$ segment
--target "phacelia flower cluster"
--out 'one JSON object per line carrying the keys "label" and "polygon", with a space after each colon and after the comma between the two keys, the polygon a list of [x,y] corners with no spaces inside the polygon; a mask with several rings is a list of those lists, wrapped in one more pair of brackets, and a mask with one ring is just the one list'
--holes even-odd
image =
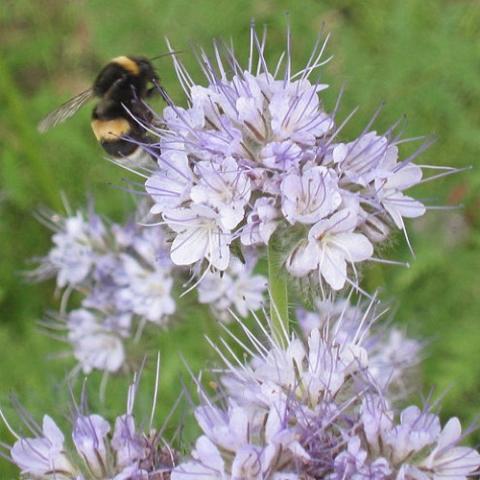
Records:
{"label": "phacelia flower cluster", "polygon": [[[55,232],[52,238],[53,246],[47,255],[39,260],[39,266],[33,273],[34,278],[41,279],[55,277],[57,286],[63,293],[59,325],[51,325],[58,331],[59,327],[66,330],[66,336],[80,367],[85,374],[94,369],[115,373],[129,364],[128,352],[130,346],[138,341],[145,327],[152,326],[167,327],[176,309],[174,297],[175,285],[186,283],[187,271],[172,264],[169,253],[170,232],[163,226],[142,226],[146,211],[145,204],[140,204],[134,217],[123,225],[102,219],[92,208],[64,217],[54,214],[44,215],[43,221]],[[197,281],[199,301],[210,305],[217,318],[228,320],[232,311],[243,317],[263,306],[266,287],[266,278],[254,273],[257,258],[249,252],[242,261],[232,255],[228,268],[220,275],[211,271],[199,279],[193,274]],[[81,297],[79,308],[67,309],[68,300],[73,291],[79,292]]]}
{"label": "phacelia flower cluster", "polygon": [[[40,260],[40,265],[34,273],[37,278],[56,276],[57,287],[64,291],[59,321],[65,329],[68,341],[72,346],[74,355],[84,373],[97,369],[109,372],[119,371],[127,362],[126,344],[139,335],[147,323],[165,327],[176,307],[173,295],[174,280],[173,275],[173,265],[169,257],[165,234],[160,227],[145,228],[138,225],[138,217],[123,225],[105,221],[91,208],[85,212],[79,211],[70,216],[51,215],[46,218],[55,233],[52,238],[54,246],[46,256]],[[80,307],[67,311],[67,301],[73,290],[81,294]]]}
{"label": "phacelia flower cluster", "polygon": [[340,134],[345,123],[336,123],[336,112],[326,113],[320,93],[328,86],[316,81],[318,69],[326,62],[323,57],[326,44],[317,44],[304,68],[293,74],[290,38],[288,34],[287,49],[273,69],[266,64],[265,38],[259,39],[252,26],[248,64],[243,68],[230,47],[215,44],[213,60],[202,50],[198,57],[207,82],[203,86],[194,82],[180,60],[173,54],[175,70],[190,104],[186,109],[171,102],[150,128],[158,134],[158,142],[144,147],[157,161],[158,167],[149,174],[144,187],[154,201],[151,213],[161,217],[175,235],[169,253],[175,265],[191,265],[200,262],[208,268],[223,271],[229,267],[234,241],[246,246],[266,246],[275,231],[285,244],[285,266],[296,277],[313,276],[336,291],[348,284],[357,284],[357,265],[374,257],[375,244],[384,241],[393,227],[405,231],[404,219],[422,216],[427,208],[405,191],[422,182],[422,168],[412,162],[416,155],[401,159],[398,146],[401,141],[392,128],[382,134],[371,129],[370,123],[360,135],[350,141],[341,141]]}
{"label": "phacelia flower cluster", "polygon": [[[317,326],[311,326],[305,340],[292,334],[279,343],[259,321],[260,336],[242,325],[246,339],[237,339],[240,347],[252,356],[247,362],[230,348],[215,347],[225,364],[219,381],[223,392],[218,401],[212,400],[201,390],[202,403],[194,412],[202,433],[196,441],[190,456],[176,466],[172,473],[172,480],[227,479],[273,479],[304,480],[317,479],[340,480],[435,480],[446,478],[459,480],[471,478],[480,468],[480,455],[476,450],[458,445],[463,438],[459,419],[453,417],[442,427],[439,418],[427,404],[422,409],[412,405],[399,411],[389,394],[389,383],[384,374],[388,370],[393,378],[401,376],[406,365],[384,358],[380,370],[377,350],[371,342],[378,334],[370,332],[372,315],[366,309],[355,331],[350,330],[347,308],[343,305],[345,312],[331,321],[320,318]],[[407,341],[406,350],[413,350]]]}
{"label": "phacelia flower cluster", "polygon": [[[55,333],[63,330],[78,363],[76,370],[116,372],[131,365],[128,352],[148,326],[167,327],[177,308],[173,293],[183,288],[184,295],[197,287],[199,304],[207,304],[220,321],[236,320],[235,329],[223,328],[228,339],[208,340],[222,363],[207,374],[213,396],[196,380],[200,402],[193,412],[201,433],[180,461],[154,424],[159,372],[158,364],[150,421],[139,426],[134,410],[138,377],[129,388],[126,412],[110,420],[88,412],[84,401],[74,407],[70,439],[47,414],[39,426],[23,408],[19,411],[30,434],[15,433],[1,411],[0,416],[16,440],[12,446],[0,442],[4,455],[20,469],[22,478],[40,480],[461,480],[480,476],[480,452],[460,444],[466,434],[455,416],[443,424],[431,404],[404,406],[414,384],[412,372],[422,353],[422,344],[380,320],[382,313],[375,297],[352,305],[351,297],[360,291],[358,265],[370,260],[397,263],[375,257],[375,249],[396,229],[406,233],[405,219],[423,216],[427,207],[408,191],[411,187],[455,171],[439,166],[440,174],[424,179],[423,170],[430,167],[413,163],[426,144],[404,159],[400,154],[401,139],[394,126],[381,134],[372,127],[376,115],[356,138],[340,138],[346,122],[337,119],[339,101],[332,112],[325,111],[322,95],[327,86],[317,80],[327,42],[317,42],[304,68],[293,73],[290,31],[285,51],[273,67],[266,64],[266,34],[259,39],[252,25],[247,66],[242,66],[231,45],[215,43],[212,58],[202,50],[197,53],[206,81],[197,85],[169,45],[177,75],[189,102],[187,107],[179,107],[162,91],[169,105],[144,128],[151,134],[142,150],[150,164],[137,167],[144,175],[147,200],[139,205],[135,217],[123,225],[105,220],[91,208],[64,216],[48,215],[43,219],[54,231],[52,248],[33,273],[36,278],[54,277],[63,297]],[[283,289],[277,288],[275,258],[282,251],[282,263],[293,277],[317,279],[323,299],[313,302],[314,310],[296,309],[299,332],[289,332],[289,311],[264,324],[253,311],[263,308],[267,279],[255,271],[257,260],[268,246],[272,311]],[[351,286],[350,298],[336,300],[335,291]],[[68,307],[71,294],[80,302],[74,309]],[[243,319],[251,315],[256,323],[252,330]]]}
{"label": "phacelia flower cluster", "polygon": [[[100,415],[84,412],[86,405],[74,409],[70,439],[66,439],[64,434],[49,415],[45,415],[40,426],[24,411],[23,415],[25,424],[31,432],[31,436],[19,435],[12,429],[5,418],[1,415],[11,433],[16,437],[16,441],[9,449],[9,459],[21,470],[22,478],[42,480],[168,480],[176,459],[176,454],[161,437],[158,430],[152,427],[153,411],[148,431],[144,431],[138,424],[134,411],[134,405],[138,383],[136,379],[129,388],[126,411],[111,423]],[[153,409],[157,408],[154,401]]]}

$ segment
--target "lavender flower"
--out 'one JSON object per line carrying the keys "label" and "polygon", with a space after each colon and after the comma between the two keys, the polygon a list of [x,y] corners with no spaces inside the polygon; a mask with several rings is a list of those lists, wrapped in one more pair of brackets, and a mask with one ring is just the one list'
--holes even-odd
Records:
{"label": "lavender flower", "polygon": [[[69,448],[64,435],[49,415],[44,415],[41,430],[30,417],[25,418],[25,424],[31,429],[34,436],[30,438],[21,436],[14,432],[1,411],[0,416],[4,421],[8,429],[17,439],[10,449],[10,460],[18,466],[25,477],[37,480],[157,480],[168,479],[175,462],[176,454],[160,436],[150,421],[149,430],[145,432],[138,428],[133,410],[138,386],[138,377],[135,377],[133,384],[129,387],[126,412],[116,417],[113,426],[102,416],[83,412],[84,404],[81,409],[75,408],[71,437],[74,449]],[[157,391],[155,390],[151,418],[156,408]],[[156,384],[158,386],[158,364]]]}
{"label": "lavender flower", "polygon": [[47,414],[43,419],[41,433],[37,436],[33,438],[18,438],[12,447],[10,452],[12,461],[21,469],[21,473],[27,475],[32,475],[36,478],[56,478],[61,480],[74,478],[75,470],[66,455],[64,444],[64,436],[55,423]]}
{"label": "lavender flower", "polygon": [[192,460],[179,465],[172,471],[172,480],[214,479],[261,478],[294,479],[299,478],[291,467],[295,459],[309,459],[308,455],[303,449],[296,438],[289,431],[281,412],[274,405],[269,412],[252,411],[246,408],[232,404],[226,409],[222,410],[214,406],[208,405],[198,407],[195,413],[196,418],[204,434],[197,439],[192,455]]}
{"label": "lavender flower", "polygon": [[75,287],[81,284],[91,272],[95,262],[97,251],[105,247],[104,238],[106,231],[103,221],[94,213],[90,211],[87,219],[81,211],[76,214],[65,218],[52,214],[48,220],[48,224],[55,232],[52,238],[54,246],[35,273],[40,277],[57,276],[57,287],[63,288],[69,286]]}
{"label": "lavender flower", "polygon": [[[133,219],[124,224],[112,223],[101,219],[91,206],[86,213],[79,211],[74,216],[61,217],[55,214],[47,214],[43,221],[55,230],[53,248],[40,262],[39,266],[32,274],[38,279],[56,277],[58,287],[64,289],[60,316],[46,326],[64,330],[78,364],[74,371],[82,370],[85,374],[97,369],[111,374],[127,369],[131,363],[130,347],[137,342],[147,323],[166,328],[176,310],[176,304],[173,295],[177,280],[185,280],[186,270],[173,265],[169,255],[170,239],[164,226],[142,226],[138,222],[146,213],[146,206],[141,202]],[[252,247],[245,249],[245,263],[233,256],[229,257],[228,269],[221,273],[208,270],[203,276],[199,272],[197,280],[199,302],[210,305],[215,316],[222,321],[231,320],[230,310],[244,317],[263,306],[266,287],[266,278],[254,273],[256,257]],[[78,291],[82,296],[80,308],[68,311],[67,302],[72,290]],[[211,202],[216,203],[214,197],[209,197]],[[197,194],[202,195],[200,185]]]}
{"label": "lavender flower", "polygon": [[313,270],[318,270],[319,280],[324,279],[333,289],[338,290],[342,288],[347,280],[347,262],[351,264],[365,260],[371,257],[373,253],[373,247],[369,240],[363,234],[354,232],[357,224],[357,216],[355,211],[348,209],[344,209],[337,212],[328,219],[317,222],[311,229],[308,235],[308,241],[298,245],[292,252],[287,260],[287,267],[291,273],[297,276],[302,276]]}
{"label": "lavender flower", "polygon": [[264,296],[267,286],[267,280],[264,276],[252,274],[256,264],[256,259],[251,253],[243,263],[238,257],[231,256],[229,268],[223,272],[219,272],[207,271],[203,277],[198,287],[198,297],[200,303],[210,304],[214,315],[222,321],[230,322],[233,318],[231,311],[244,318],[248,316],[250,312],[260,309],[264,304]]}
{"label": "lavender flower", "polygon": [[401,330],[397,327],[384,325],[381,321],[387,310],[375,305],[374,301],[352,305],[347,298],[335,298],[326,300],[316,300],[314,311],[308,311],[301,308],[297,309],[297,316],[301,329],[307,339],[311,331],[318,329],[334,337],[338,344],[352,343],[356,337],[361,336],[363,345],[368,355],[369,362],[369,372],[381,388],[389,388],[390,396],[394,388],[396,396],[404,397],[411,391],[408,385],[412,371],[418,364],[421,358],[422,343],[416,339],[410,338]]}
{"label": "lavender flower", "polygon": [[259,39],[253,25],[250,34],[250,54],[247,66],[243,68],[230,46],[215,44],[213,60],[203,50],[198,54],[207,83],[203,86],[196,84],[172,50],[175,69],[190,105],[185,109],[170,102],[160,118],[162,127],[149,126],[158,136],[157,144],[145,145],[145,149],[157,159],[158,167],[151,172],[144,186],[153,201],[151,214],[160,215],[175,235],[169,254],[176,265],[200,264],[210,269],[224,271],[230,266],[231,248],[238,241],[244,245],[267,245],[272,234],[280,228],[285,245],[285,266],[292,275],[302,277],[316,273],[318,280],[336,291],[347,283],[358,287],[358,265],[374,256],[374,244],[386,240],[392,226],[405,231],[404,219],[423,215],[427,207],[404,192],[422,181],[422,168],[411,162],[423,149],[400,161],[398,147],[400,141],[393,127],[382,135],[370,129],[370,123],[358,137],[349,143],[340,142],[338,137],[345,123],[336,124],[336,110],[330,114],[324,111],[320,93],[328,87],[312,79],[313,75],[326,61],[323,56],[328,38],[323,44],[317,43],[305,67],[296,73],[291,71],[292,53],[289,32],[286,49],[274,69],[268,66],[264,55],[266,37]]}
{"label": "lavender flower", "polygon": [[[189,458],[176,466],[172,473],[172,480],[257,478],[268,479],[300,479],[323,478],[331,480],[360,479],[387,480],[436,480],[440,478],[465,479],[473,477],[480,467],[480,455],[475,449],[457,445],[462,438],[459,420],[452,417],[442,429],[438,416],[426,405],[423,410],[411,405],[398,413],[389,398],[388,378],[378,381],[374,358],[376,353],[369,330],[372,326],[372,317],[364,311],[360,322],[352,320],[360,309],[343,303],[342,313],[338,314],[340,303],[327,306],[331,318],[318,316],[315,322],[311,313],[304,315],[303,324],[309,324],[309,332],[305,341],[293,334],[284,338],[282,346],[259,320],[260,337],[239,321],[247,340],[237,338],[232,331],[228,333],[251,358],[247,362],[222,340],[223,348],[211,343],[223,361],[220,380],[219,400],[215,403],[200,388],[201,403],[194,413],[203,433],[197,440]],[[402,367],[390,365],[400,372]],[[356,331],[350,330],[355,322]]]}
{"label": "lavender flower", "polygon": [[175,302],[171,295],[174,282],[172,274],[172,265],[167,255],[166,237],[161,229],[138,228],[126,250],[120,254],[120,259],[124,278],[116,293],[116,300],[120,310],[130,312],[156,324],[165,325],[169,315],[175,313]]}
{"label": "lavender flower", "polygon": [[78,453],[82,458],[89,471],[96,477],[104,475],[107,467],[107,458],[106,437],[110,431],[110,424],[102,417],[93,413],[93,415],[78,415],[75,422],[72,434],[73,441]]}
{"label": "lavender flower", "polygon": [[33,275],[41,278],[57,276],[57,284],[60,288],[67,286],[86,292],[86,306],[92,308],[111,309],[147,317],[152,322],[162,324],[166,316],[174,312],[175,306],[170,295],[173,284],[171,273],[173,266],[167,255],[168,248],[165,234],[161,228],[146,229],[136,223],[143,214],[144,207],[142,203],[138,208],[134,219],[124,225],[114,224],[107,224],[90,208],[87,215],[79,211],[73,216],[63,218],[56,214],[47,215],[45,220],[56,232],[53,239],[55,245],[48,255],[40,260],[40,265]]}
{"label": "lavender flower", "polygon": [[96,369],[113,373],[119,371],[126,361],[126,355],[124,341],[130,334],[131,319],[129,316],[107,317],[99,311],[80,309],[69,312],[66,322],[66,326],[68,330],[68,341],[72,344],[73,354],[83,372],[87,374]]}
{"label": "lavender flower", "polygon": [[[54,246],[47,256],[40,260],[40,265],[33,274],[38,278],[56,276],[58,288],[65,288],[59,319],[61,328],[65,330],[67,339],[72,346],[74,355],[84,373],[97,369],[107,372],[118,372],[128,363],[127,344],[137,340],[146,323],[164,327],[168,324],[170,317],[175,311],[176,305],[172,295],[174,286],[174,266],[169,258],[167,239],[162,227],[146,228],[138,225],[137,220],[143,215],[145,208],[141,203],[137,209],[136,218],[123,225],[104,221],[90,208],[87,213],[80,212],[64,218],[54,214],[45,217],[45,222],[57,232],[53,235]],[[82,296],[81,307],[67,312],[67,301],[72,290],[78,290]]]}
{"label": "lavender flower", "polygon": [[[461,427],[458,418],[451,418],[442,429],[438,416],[430,412],[427,406],[423,411],[414,405],[406,408],[400,413],[399,422],[386,401],[376,396],[367,396],[363,401],[360,418],[361,424],[358,435],[353,438],[358,447],[356,458],[361,461],[360,469],[353,465],[351,469],[352,479],[358,477],[362,468],[372,468],[373,463],[381,462],[393,475],[376,476],[371,478],[426,479],[450,478],[464,479],[473,477],[480,466],[480,454],[472,448],[457,446],[461,438]],[[342,478],[335,472],[331,478]],[[341,462],[337,464],[342,469]]]}

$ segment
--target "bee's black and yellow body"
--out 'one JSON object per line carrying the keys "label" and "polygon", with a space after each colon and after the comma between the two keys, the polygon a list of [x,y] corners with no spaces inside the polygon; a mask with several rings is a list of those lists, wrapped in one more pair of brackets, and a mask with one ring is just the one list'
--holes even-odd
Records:
{"label": "bee's black and yellow body", "polygon": [[153,115],[144,103],[144,99],[152,95],[156,90],[159,79],[150,61],[146,57],[128,56],[121,56],[113,59],[99,72],[91,88],[73,98],[48,115],[39,125],[39,130],[43,132],[69,118],[83,105],[89,100],[95,97],[99,100],[92,113],[91,127],[96,138],[108,154],[116,158],[129,157],[139,149],[137,142],[147,142],[146,130],[141,124],[152,121]]}
{"label": "bee's black and yellow body", "polygon": [[135,153],[138,147],[136,141],[141,142],[145,140],[145,129],[141,126],[142,121],[147,121],[151,119],[151,114],[141,101],[150,95],[149,83],[158,78],[150,62],[146,58],[121,56],[114,59],[101,70],[96,79],[93,86],[93,92],[100,100],[92,112],[91,127],[97,139],[108,154],[114,157],[127,157]]}

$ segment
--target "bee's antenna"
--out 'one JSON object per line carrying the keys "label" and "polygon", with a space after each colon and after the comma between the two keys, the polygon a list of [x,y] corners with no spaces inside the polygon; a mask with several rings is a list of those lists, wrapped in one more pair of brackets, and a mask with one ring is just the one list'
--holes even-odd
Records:
{"label": "bee's antenna", "polygon": [[175,50],[177,51],[172,51],[153,57],[149,58],[150,62],[151,61],[167,56],[175,55],[176,54],[180,54],[184,52],[180,50]]}

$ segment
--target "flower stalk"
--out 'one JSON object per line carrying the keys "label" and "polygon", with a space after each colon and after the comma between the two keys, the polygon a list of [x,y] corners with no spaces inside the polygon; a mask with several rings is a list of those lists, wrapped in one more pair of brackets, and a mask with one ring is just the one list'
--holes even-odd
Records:
{"label": "flower stalk", "polygon": [[271,237],[267,246],[268,270],[269,297],[270,307],[270,315],[271,327],[274,338],[279,345],[284,346],[286,339],[285,332],[289,333],[288,296],[288,283],[284,268],[282,268],[282,256],[278,234]]}

